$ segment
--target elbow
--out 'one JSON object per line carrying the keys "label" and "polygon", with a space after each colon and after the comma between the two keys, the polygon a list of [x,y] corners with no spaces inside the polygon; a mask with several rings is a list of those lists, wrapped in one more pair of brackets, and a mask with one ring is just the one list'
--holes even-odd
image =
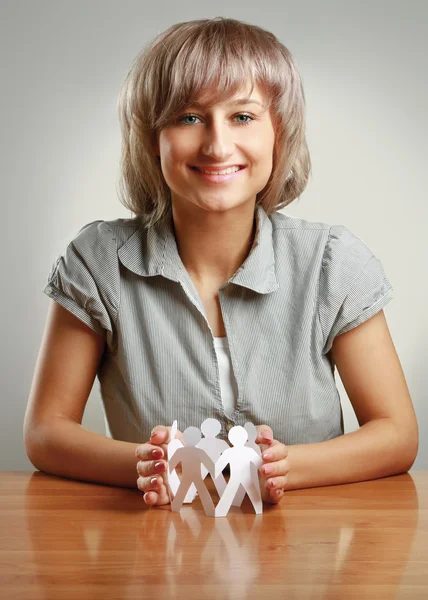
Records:
{"label": "elbow", "polygon": [[411,469],[414,464],[418,454],[418,450],[419,446],[417,441],[415,446],[414,446],[404,454],[405,460],[405,462],[403,472],[407,472]]}
{"label": "elbow", "polygon": [[396,465],[399,465],[399,469],[396,473],[408,473],[416,461],[419,449],[419,432],[417,422],[411,430],[406,436],[401,431],[399,435],[405,440],[397,444],[398,448]]}
{"label": "elbow", "polygon": [[41,463],[39,459],[40,454],[39,451],[40,444],[39,443],[39,436],[35,427],[24,425],[24,447],[28,458],[33,466],[38,470],[43,470],[41,467]]}
{"label": "elbow", "polygon": [[394,474],[403,474],[408,473],[411,469],[416,459],[417,455],[413,455],[410,457],[406,458],[406,460],[401,462],[399,468],[394,470]]}
{"label": "elbow", "polygon": [[49,456],[48,447],[49,444],[47,436],[47,429],[40,424],[38,425],[24,423],[24,445],[27,456],[30,461],[35,468],[40,471],[49,472],[49,468],[46,459],[47,456]]}

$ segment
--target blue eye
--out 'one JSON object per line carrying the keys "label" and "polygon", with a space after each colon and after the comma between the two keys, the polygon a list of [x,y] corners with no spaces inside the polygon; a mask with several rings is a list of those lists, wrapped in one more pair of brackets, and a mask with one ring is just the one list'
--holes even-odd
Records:
{"label": "blue eye", "polygon": [[[249,120],[238,122],[238,125],[248,125],[254,120],[255,120],[253,116],[245,113],[240,113],[234,116],[237,117],[245,117]],[[189,113],[184,115],[183,115],[179,118],[177,122],[187,126],[194,124],[192,123],[186,123],[185,124],[184,119],[189,118],[194,118],[198,119],[199,117],[196,115]]]}

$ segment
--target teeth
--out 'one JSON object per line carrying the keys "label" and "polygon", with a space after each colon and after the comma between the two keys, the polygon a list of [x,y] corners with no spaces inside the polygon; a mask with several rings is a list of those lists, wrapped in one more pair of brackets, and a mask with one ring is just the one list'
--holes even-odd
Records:
{"label": "teeth", "polygon": [[239,167],[233,167],[219,171],[210,171],[198,168],[196,169],[206,174],[217,175],[222,175],[226,174],[233,173],[239,170]]}

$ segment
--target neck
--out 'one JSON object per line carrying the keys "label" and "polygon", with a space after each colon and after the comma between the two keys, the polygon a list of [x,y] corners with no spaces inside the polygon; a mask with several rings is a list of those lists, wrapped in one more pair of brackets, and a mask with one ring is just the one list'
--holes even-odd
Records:
{"label": "neck", "polygon": [[184,210],[180,207],[174,206],[172,212],[175,237],[180,258],[193,281],[203,287],[213,285],[218,287],[231,278],[249,255],[254,238],[256,228],[255,205],[241,206],[231,210],[216,213],[207,211],[190,209]]}

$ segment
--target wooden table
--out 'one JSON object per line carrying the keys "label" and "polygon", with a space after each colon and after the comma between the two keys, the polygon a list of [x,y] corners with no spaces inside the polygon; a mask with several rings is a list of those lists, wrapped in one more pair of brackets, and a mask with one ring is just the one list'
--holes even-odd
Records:
{"label": "wooden table", "polygon": [[407,474],[366,482],[287,492],[278,506],[264,505],[263,515],[255,515],[247,497],[241,508],[233,507],[226,518],[206,518],[199,500],[184,507],[180,513],[171,513],[170,507],[146,508],[139,491],[79,482],[46,475],[39,472],[0,472],[0,598],[7,600],[69,600],[170,598],[207,599],[341,599],[428,599],[428,471],[413,471]]}

